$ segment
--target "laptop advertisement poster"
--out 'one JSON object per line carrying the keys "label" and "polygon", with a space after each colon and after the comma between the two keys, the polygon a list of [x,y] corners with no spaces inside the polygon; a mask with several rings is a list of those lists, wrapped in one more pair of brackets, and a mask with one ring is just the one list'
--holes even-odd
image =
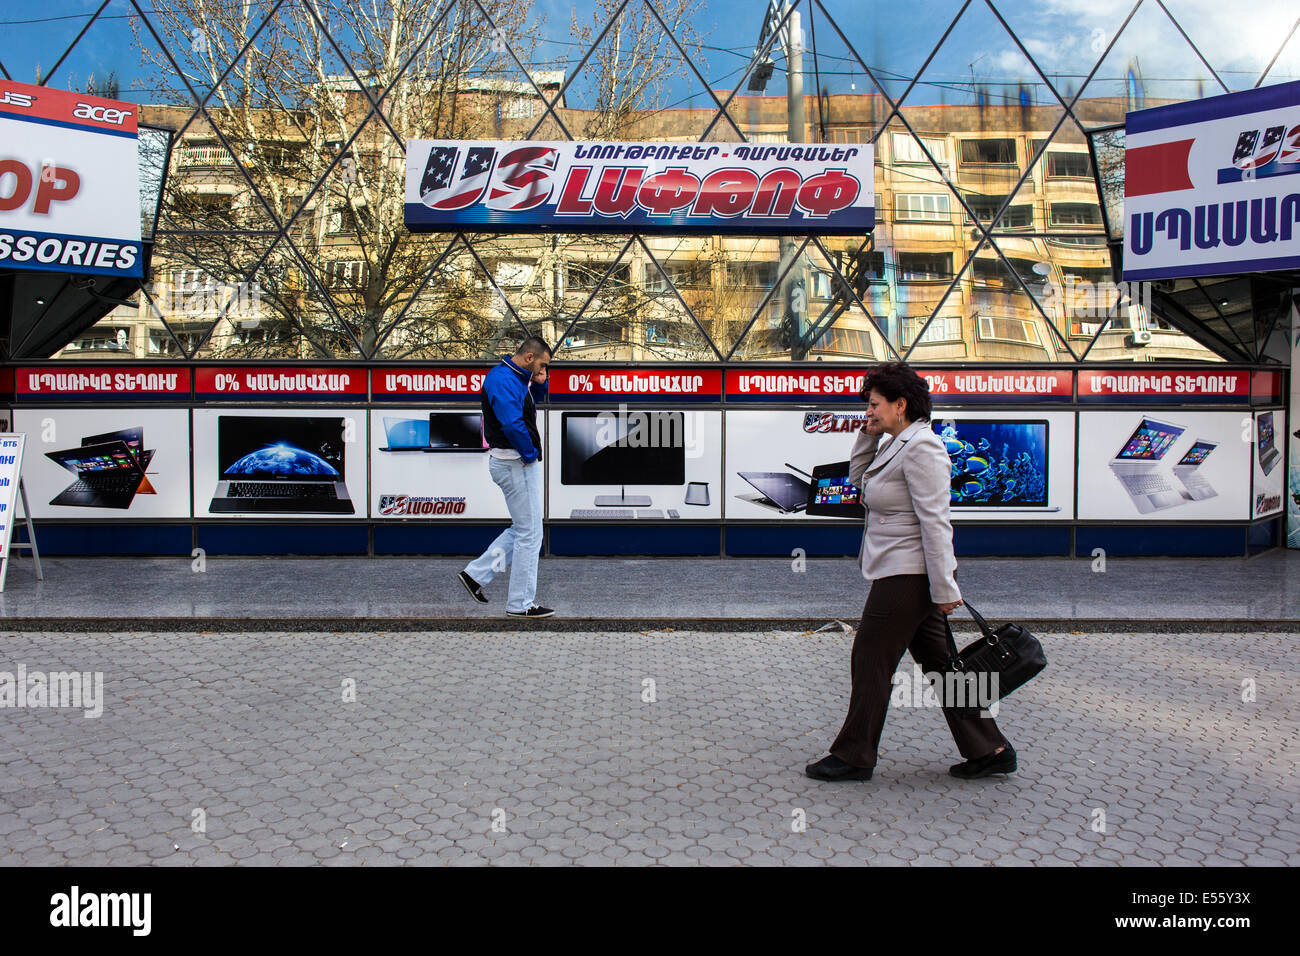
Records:
{"label": "laptop advertisement poster", "polygon": [[1292,428],[1288,428],[1289,421],[1285,409],[1278,408],[1255,413],[1254,444],[1252,451],[1252,492],[1250,500],[1251,518],[1260,518],[1281,513],[1284,509],[1284,500],[1286,480],[1285,455],[1286,442]]}
{"label": "laptop advertisement poster", "polygon": [[1081,520],[1140,521],[1241,520],[1250,517],[1254,447],[1254,420],[1239,411],[1210,412],[1171,408],[1080,413],[1078,452],[1078,513]]}
{"label": "laptop advertisement poster", "polygon": [[14,411],[15,427],[28,435],[24,479],[33,518],[109,520],[128,518],[185,518],[190,516],[189,413],[186,409],[110,408],[21,408]]}
{"label": "laptop advertisement poster", "polygon": [[[728,520],[782,521],[863,520],[858,498],[861,492],[833,467],[847,461],[865,417],[865,409],[840,406],[833,409],[735,409],[727,412],[725,509]],[[940,435],[950,456],[953,521],[1049,521],[1069,519],[1073,512],[1073,481],[1074,414],[1066,412],[1017,413],[963,410],[959,415],[936,408],[931,428]]]}
{"label": "laptop advertisement poster", "polygon": [[[377,519],[394,520],[454,521],[458,519],[509,520],[504,496],[488,475],[489,457],[482,434],[482,414],[477,404],[463,403],[457,405],[384,408],[370,411],[370,516]],[[538,426],[545,442],[545,415],[538,415]]]}
{"label": "laptop advertisement poster", "polygon": [[296,408],[289,409],[203,408],[193,410],[193,488],[195,517],[269,517],[311,520],[341,520],[366,517],[367,413],[359,408]]}

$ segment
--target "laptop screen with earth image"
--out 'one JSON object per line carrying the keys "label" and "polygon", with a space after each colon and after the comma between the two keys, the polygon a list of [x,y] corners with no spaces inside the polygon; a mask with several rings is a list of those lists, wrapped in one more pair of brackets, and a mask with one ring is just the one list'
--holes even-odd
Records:
{"label": "laptop screen with earth image", "polygon": [[343,419],[339,417],[283,417],[223,416],[218,421],[218,466],[221,480],[252,481],[336,482],[342,480],[345,473]]}

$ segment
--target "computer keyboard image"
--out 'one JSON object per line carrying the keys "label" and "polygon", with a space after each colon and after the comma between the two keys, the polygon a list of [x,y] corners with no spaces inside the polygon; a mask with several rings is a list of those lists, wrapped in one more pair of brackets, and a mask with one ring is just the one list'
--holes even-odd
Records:
{"label": "computer keyboard image", "polygon": [[271,482],[267,483],[257,482],[237,482],[230,485],[228,497],[237,498],[336,498],[332,484],[324,483],[304,483],[300,484]]}
{"label": "computer keyboard image", "polygon": [[1138,495],[1147,495],[1165,492],[1173,492],[1172,488],[1163,476],[1156,474],[1138,475],[1120,476],[1121,481],[1130,493]]}
{"label": "computer keyboard image", "polygon": [[618,520],[641,519],[664,519],[664,511],[656,509],[630,509],[596,508],[594,509],[572,509],[570,518],[591,519],[613,519]]}

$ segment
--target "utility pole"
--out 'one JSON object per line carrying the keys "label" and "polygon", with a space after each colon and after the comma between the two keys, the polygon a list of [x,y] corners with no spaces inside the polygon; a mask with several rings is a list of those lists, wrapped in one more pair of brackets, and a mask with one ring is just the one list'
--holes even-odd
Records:
{"label": "utility pole", "polygon": [[[754,56],[758,61],[750,76],[748,90],[763,92],[774,68],[769,56],[762,55],[764,45],[773,33],[777,33],[784,53],[787,82],[787,140],[791,143],[804,142],[805,132],[803,81],[801,13],[796,9],[792,10],[782,26],[782,20],[793,5],[794,0],[770,0]],[[806,357],[809,345],[805,340],[807,328],[807,294],[803,268],[797,264],[787,273],[781,294],[784,309],[783,324],[790,332],[791,359],[800,360]],[[797,245],[792,238],[783,235],[779,242],[780,253],[779,270],[789,262]]]}

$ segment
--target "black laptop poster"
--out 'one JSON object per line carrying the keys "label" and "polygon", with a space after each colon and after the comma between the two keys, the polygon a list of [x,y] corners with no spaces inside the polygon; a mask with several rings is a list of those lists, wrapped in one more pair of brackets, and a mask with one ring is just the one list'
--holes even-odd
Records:
{"label": "black laptop poster", "polygon": [[95,408],[21,408],[14,411],[15,425],[28,434],[28,455],[24,478],[33,517],[117,521],[126,518],[191,518],[190,411],[182,408]]}

